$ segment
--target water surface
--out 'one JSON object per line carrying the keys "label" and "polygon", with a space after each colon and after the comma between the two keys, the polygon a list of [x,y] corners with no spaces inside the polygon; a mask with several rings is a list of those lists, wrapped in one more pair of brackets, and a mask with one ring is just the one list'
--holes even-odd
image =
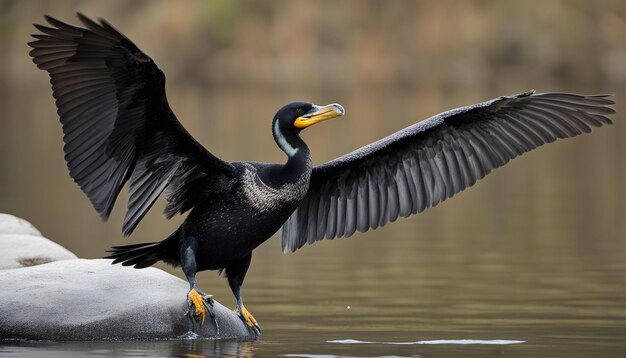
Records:
{"label": "water surface", "polygon": [[[429,213],[393,224],[393,229],[376,231],[354,238],[319,243],[290,255],[281,255],[276,238],[263,246],[256,253],[245,287],[244,295],[247,305],[262,325],[263,337],[253,342],[221,341],[94,342],[5,342],[0,345],[0,355],[13,356],[214,356],[368,357],[389,356],[620,356],[626,353],[626,260],[624,256],[624,233],[619,221],[596,220],[580,207],[580,203],[566,195],[553,194],[550,221],[545,220],[545,210],[514,210],[539,199],[541,194],[531,188],[525,191],[502,191],[509,199],[478,215],[464,208],[472,201],[478,204],[482,189],[459,200],[459,205],[443,205]],[[201,285],[223,303],[234,306],[227,284],[211,272],[200,275]],[[351,255],[339,254],[351,250]]]}

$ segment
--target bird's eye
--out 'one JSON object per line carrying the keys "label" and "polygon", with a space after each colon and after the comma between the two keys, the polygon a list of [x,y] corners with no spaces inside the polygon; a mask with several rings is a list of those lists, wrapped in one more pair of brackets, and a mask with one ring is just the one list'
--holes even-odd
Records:
{"label": "bird's eye", "polygon": [[296,110],[299,115],[302,115],[304,112],[305,111],[301,108],[297,108],[297,110]]}

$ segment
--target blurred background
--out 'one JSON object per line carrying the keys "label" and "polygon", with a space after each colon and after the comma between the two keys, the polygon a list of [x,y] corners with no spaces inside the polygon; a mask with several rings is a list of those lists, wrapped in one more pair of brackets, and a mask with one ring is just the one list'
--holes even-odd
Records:
{"label": "blurred background", "polygon": [[[158,201],[129,240],[122,238],[121,227],[127,195],[121,195],[110,221],[103,224],[81,191],[69,178],[63,158],[62,137],[47,74],[36,69],[28,54],[32,23],[42,23],[44,13],[75,24],[74,10],[106,19],[152,57],[166,75],[169,103],[185,128],[214,154],[229,161],[251,160],[281,163],[286,158],[273,142],[270,125],[274,112],[288,102],[342,103],[348,114],[340,120],[326,123],[303,133],[318,165],[445,110],[527,90],[615,94],[614,126],[597,129],[594,133],[542,147],[497,170],[469,190],[416,217],[401,220],[382,229],[333,242],[322,242],[291,255],[282,255],[278,237],[273,238],[255,252],[247,283],[250,291],[282,287],[292,296],[298,289],[314,296],[324,280],[338,285],[324,292],[325,298],[340,286],[342,290],[359,292],[359,285],[388,278],[426,280],[435,272],[450,271],[450,276],[475,272],[476,277],[455,276],[460,282],[486,276],[502,284],[541,280],[558,270],[567,270],[573,287],[588,287],[595,282],[613,283],[623,298],[626,279],[626,189],[626,124],[626,1],[362,1],[3,1],[0,6],[0,211],[28,219],[48,237],[85,258],[99,258],[110,245],[161,240],[181,223],[182,216],[166,222],[160,213],[164,202]],[[464,288],[444,285],[398,292],[416,299],[456,295]],[[226,283],[207,272],[202,280],[229,305],[231,299]],[[607,269],[585,282],[578,273],[591,269]],[[262,324],[274,311],[261,312],[250,307]],[[556,257],[569,257],[568,265],[552,265]],[[374,290],[373,296],[380,298],[386,293]],[[617,328],[624,334],[623,320]],[[246,302],[256,302],[253,293]]]}

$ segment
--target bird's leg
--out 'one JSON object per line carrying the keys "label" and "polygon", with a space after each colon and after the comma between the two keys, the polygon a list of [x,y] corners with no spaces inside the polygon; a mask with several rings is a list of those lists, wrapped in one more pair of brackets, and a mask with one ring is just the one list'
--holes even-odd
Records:
{"label": "bird's leg", "polygon": [[225,270],[229,285],[237,301],[237,307],[235,310],[250,329],[254,330],[257,335],[261,333],[260,326],[247,309],[245,308],[241,294],[241,287],[250,264],[252,255],[250,253],[241,260],[226,267]]}
{"label": "bird's leg", "polygon": [[197,270],[195,258],[195,245],[189,245],[182,250],[181,257],[182,268],[190,285],[190,290],[187,296],[187,302],[188,310],[186,314],[190,319],[192,326],[192,332],[197,332],[198,327],[203,325],[208,311],[209,315],[214,321],[218,330],[217,334],[219,334],[219,330],[212,307],[213,307],[213,300],[210,295],[204,293],[198,289],[195,277]]}

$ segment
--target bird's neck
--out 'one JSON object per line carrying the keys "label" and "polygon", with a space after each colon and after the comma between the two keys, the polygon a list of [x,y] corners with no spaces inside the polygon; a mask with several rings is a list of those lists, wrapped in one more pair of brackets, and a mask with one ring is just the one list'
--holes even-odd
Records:
{"label": "bird's neck", "polygon": [[312,167],[312,158],[308,147],[297,133],[283,134],[276,124],[273,131],[274,138],[277,144],[288,157],[287,162],[281,166],[281,177],[291,182],[294,181],[301,180],[304,176],[307,180],[309,179]]}
{"label": "bird's neck", "polygon": [[299,136],[295,136],[294,142],[300,142],[294,155],[288,157],[288,159],[285,165],[283,165],[283,171],[286,175],[286,177],[289,177],[294,180],[302,180],[304,176],[307,180],[310,176],[312,168],[312,158],[308,146],[301,140]]}

